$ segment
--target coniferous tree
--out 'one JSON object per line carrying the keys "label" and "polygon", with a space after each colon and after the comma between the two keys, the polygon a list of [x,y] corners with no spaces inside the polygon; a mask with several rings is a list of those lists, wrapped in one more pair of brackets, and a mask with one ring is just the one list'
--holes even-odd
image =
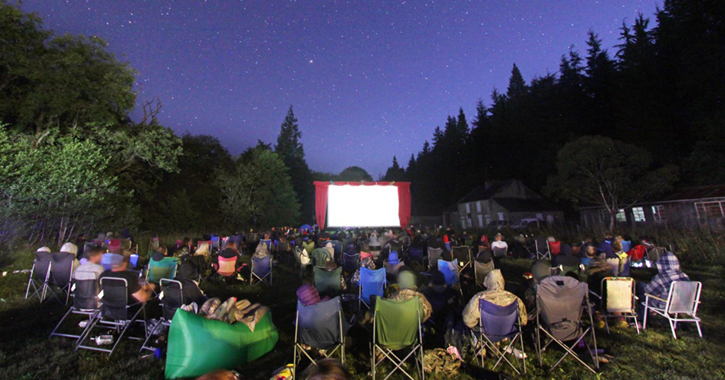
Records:
{"label": "coniferous tree", "polygon": [[312,183],[312,174],[305,159],[305,155],[303,146],[300,140],[302,136],[298,126],[298,121],[294,114],[292,105],[290,106],[281,127],[274,150],[280,157],[287,168],[294,190],[297,195],[297,199],[301,206],[301,215],[305,222],[310,219],[313,212],[314,202],[314,189]]}

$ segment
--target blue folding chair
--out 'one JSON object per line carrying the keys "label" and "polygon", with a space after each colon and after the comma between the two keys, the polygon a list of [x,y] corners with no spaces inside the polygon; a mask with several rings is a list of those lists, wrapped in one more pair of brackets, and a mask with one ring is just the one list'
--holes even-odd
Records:
{"label": "blue folding chair", "polygon": [[273,278],[272,275],[272,255],[268,255],[261,258],[254,256],[252,258],[252,264],[250,280],[250,285],[254,284],[255,281],[264,283],[270,286],[272,285]]}
{"label": "blue folding chair", "polygon": [[451,286],[457,284],[459,281],[459,275],[458,260],[448,261],[440,259],[438,261],[438,269],[444,274],[446,285]]}
{"label": "blue folding chair", "polygon": [[376,270],[371,270],[361,266],[360,271],[359,304],[363,304],[368,308],[370,308],[371,298],[373,296],[383,297],[386,283],[386,271],[384,267]]}
{"label": "blue folding chair", "polygon": [[[514,354],[515,344],[519,341],[521,349],[520,353],[521,357],[523,372],[526,373],[525,359],[523,341],[521,332],[518,300],[506,306],[499,306],[484,299],[479,299],[479,308],[481,316],[479,324],[479,332],[474,336],[482,342],[481,350],[475,355],[480,356],[482,368],[484,364],[485,348],[489,353],[498,358],[493,368],[494,370],[503,360],[507,363],[515,370],[517,374],[520,374],[519,368],[510,361],[506,356]],[[502,344],[505,339],[508,339],[508,343],[505,348],[501,349],[497,343]]]}

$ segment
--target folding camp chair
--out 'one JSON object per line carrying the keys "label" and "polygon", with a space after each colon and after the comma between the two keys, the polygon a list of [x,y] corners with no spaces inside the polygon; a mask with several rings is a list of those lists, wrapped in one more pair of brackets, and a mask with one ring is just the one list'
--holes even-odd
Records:
{"label": "folding camp chair", "polygon": [[25,299],[27,299],[32,286],[34,292],[32,296],[37,296],[41,302],[45,299],[47,288],[47,284],[50,274],[52,258],[52,254],[48,252],[35,252],[35,259],[31,271],[26,291]]}
{"label": "folding camp chair", "polygon": [[360,266],[360,253],[351,254],[343,253],[343,270],[348,273],[354,273]]}
{"label": "folding camp chair", "polygon": [[238,259],[235,257],[227,258],[220,256],[217,257],[218,264],[215,265],[216,272],[219,276],[223,277],[227,277],[227,278],[235,276],[241,269],[241,267],[237,268],[236,264]]}
{"label": "folding camp chair", "polygon": [[[75,255],[62,252],[57,252],[52,254],[49,278],[46,283],[46,287],[55,298],[63,305],[67,304],[70,298],[73,269],[75,259]],[[64,302],[60,297],[65,293],[65,298]],[[57,288],[57,291],[53,288]]]}
{"label": "folding camp chair", "polygon": [[384,267],[376,270],[371,270],[362,266],[360,269],[360,282],[358,299],[359,301],[359,305],[364,304],[369,310],[371,303],[371,297],[374,295],[380,298],[384,297],[384,291],[386,284],[386,271]]}
{"label": "folding camp chair", "polygon": [[[519,306],[517,300],[506,306],[499,306],[484,299],[479,299],[479,308],[481,316],[479,323],[479,331],[473,334],[476,339],[481,342],[481,348],[476,355],[481,357],[480,358],[482,368],[484,364],[484,357],[487,351],[498,359],[493,367],[494,370],[503,360],[507,363],[515,370],[517,374],[520,374],[519,368],[506,357],[506,355],[514,355],[514,351],[517,341],[520,345],[521,353],[524,353],[523,339],[521,332],[521,320],[519,314]],[[509,340],[505,348],[500,349],[497,343],[502,342],[507,339]],[[525,355],[521,359],[522,363],[523,373],[526,373]]]}
{"label": "folding camp chair", "polygon": [[503,247],[498,247],[498,246],[492,248],[493,257],[497,260],[498,260],[507,256],[507,248]]}
{"label": "folding camp chair", "polygon": [[[373,336],[371,362],[372,370],[372,378],[375,379],[378,367],[386,360],[390,360],[395,367],[386,375],[385,380],[398,370],[412,380],[414,379],[406,370],[404,363],[413,357],[416,363],[415,369],[420,379],[425,379],[425,373],[423,367],[422,325],[421,321],[423,313],[417,296],[413,298],[401,301],[380,299],[376,302],[373,320]],[[402,350],[409,349],[407,354]]]}
{"label": "folding camp chair", "polygon": [[[129,337],[129,339],[144,340],[147,338],[145,303],[138,302],[131,305],[128,304],[128,282],[125,278],[104,277],[99,280],[101,291],[98,296],[101,300],[101,307],[97,317],[91,322],[90,327],[86,330],[85,335],[81,337],[76,349],[80,348],[108,353],[111,356],[116,348],[130,328],[136,323],[143,325],[144,337]],[[95,327],[101,327],[106,329],[111,328],[115,329],[118,335],[112,347],[108,349],[84,343],[89,340],[91,333]],[[138,319],[141,314],[144,319]]]}
{"label": "folding camp chair", "polygon": [[459,275],[458,260],[451,261],[447,261],[440,259],[438,262],[438,270],[442,272],[445,279],[446,285],[451,286],[456,285],[459,281]]}
{"label": "folding camp chair", "polygon": [[300,268],[299,275],[301,279],[304,275],[304,273],[308,264],[302,264],[302,256],[304,255],[308,255],[304,250],[304,248],[302,247],[295,246],[293,250],[296,265]]}
{"label": "folding camp chair", "polygon": [[551,260],[551,254],[548,241],[545,237],[538,237],[534,239],[535,244],[535,248],[536,260],[546,259],[547,260]]}
{"label": "folding camp chair", "polygon": [[319,294],[322,295],[335,296],[339,294],[341,290],[341,284],[342,268],[338,267],[332,270],[326,270],[322,268],[314,267],[314,276],[315,286]]}
{"label": "folding camp chair", "polygon": [[639,324],[636,323],[637,315],[636,309],[635,280],[629,277],[606,277],[601,280],[601,289],[604,294],[600,295],[590,291],[595,297],[600,299],[600,315],[604,318],[606,329],[609,335],[609,327],[608,320],[614,318],[634,319],[637,332],[639,336]]}
{"label": "folding camp chair", "polygon": [[[645,294],[643,329],[646,329],[648,312],[652,311],[668,320],[674,338],[677,339],[676,330],[678,322],[694,322],[697,327],[699,336],[702,338],[702,334],[700,326],[700,318],[696,316],[702,286],[701,282],[695,281],[675,281],[671,283],[667,299],[665,299],[649,294]],[[665,303],[665,307],[657,307],[652,301],[659,301]],[[684,313],[685,317],[679,315]]]}
{"label": "folding camp chair", "polygon": [[260,258],[256,256],[252,256],[252,263],[250,279],[250,285],[253,285],[255,281],[263,283],[267,285],[271,286],[273,282],[273,273],[272,275],[273,264],[272,255],[267,255],[266,257]]}
{"label": "folding camp chair", "polygon": [[408,258],[412,261],[418,262],[422,262],[423,258],[423,248],[419,247],[410,246],[408,250]]}
{"label": "folding camp chair", "polygon": [[154,260],[150,260],[148,266],[146,273],[146,281],[153,283],[159,283],[161,279],[172,279],[175,277],[178,264],[178,258],[166,257],[159,261]]}
{"label": "folding camp chair", "polygon": [[211,249],[219,251],[221,248],[221,240],[219,236],[216,236],[212,235],[211,240]]}
{"label": "folding camp chair", "polygon": [[493,260],[491,260],[487,263],[479,262],[481,261],[473,260],[474,268],[474,272],[475,282],[477,286],[483,286],[486,277],[489,273],[495,269],[495,266]]}
{"label": "folding camp chair", "polygon": [[[338,353],[344,366],[345,358],[345,327],[340,297],[333,298],[313,305],[307,306],[298,301],[295,326],[295,340],[293,366],[295,372],[301,360],[305,357],[315,366],[315,360],[302,345],[307,345],[318,350],[320,354],[328,358]],[[293,372],[293,378],[297,375]]]}
{"label": "folding camp chair", "polygon": [[[660,257],[665,256],[663,255],[667,252],[666,248],[662,247],[654,247],[646,252],[646,258],[645,262],[649,268],[650,267],[655,266]],[[649,263],[646,263],[648,259]]]}
{"label": "folding camp chair", "polygon": [[[99,312],[99,302],[98,297],[99,289],[98,280],[95,273],[89,272],[88,276],[92,276],[93,278],[81,280],[74,280],[70,289],[73,297],[73,303],[52,331],[50,337],[56,336],[70,338],[74,338],[77,344],[86,333]],[[79,334],[63,333],[58,331],[65,320],[72,314],[86,315],[87,319],[86,323]]]}
{"label": "folding camp chair", "polygon": [[169,328],[172,320],[176,312],[183,304],[183,285],[179,280],[167,279],[165,278],[160,280],[160,288],[161,290],[158,296],[162,310],[162,315],[158,322],[148,334],[139,351],[147,350],[154,351],[157,347],[149,346],[148,343],[151,337],[155,336],[160,327],[164,326]]}
{"label": "folding camp chair", "polygon": [[[552,276],[542,279],[537,289],[536,299],[537,309],[536,348],[540,367],[542,363],[542,353],[551,343],[555,343],[564,349],[566,353],[551,367],[552,371],[569,355],[595,374],[595,369],[585,363],[574,350],[580,341],[584,342],[596,368],[599,369],[599,364],[596,337],[593,327],[593,317],[588,298],[588,288],[587,284],[570,277],[562,276]],[[589,317],[589,326],[584,325],[582,317],[585,310]],[[542,338],[547,342],[542,345]],[[565,342],[574,342],[569,345]]]}
{"label": "folding camp chair", "polygon": [[459,270],[462,271],[471,265],[471,254],[469,246],[454,246],[451,251],[454,259],[458,260],[460,266]]}
{"label": "folding camp chair", "polygon": [[340,241],[335,240],[331,240],[330,243],[331,243],[333,248],[334,254],[333,260],[337,261],[336,262],[341,264],[343,259],[343,252],[344,246],[342,242]]}
{"label": "folding camp chair", "polygon": [[434,268],[435,266],[442,257],[443,249],[441,248],[434,248],[428,247],[428,269]]}

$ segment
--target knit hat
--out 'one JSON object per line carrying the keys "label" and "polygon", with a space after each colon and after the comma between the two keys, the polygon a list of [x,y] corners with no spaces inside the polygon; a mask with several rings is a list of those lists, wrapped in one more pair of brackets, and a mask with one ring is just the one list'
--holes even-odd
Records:
{"label": "knit hat", "polygon": [[393,251],[389,253],[388,260],[387,260],[390,265],[396,265],[399,263],[398,254],[396,251]]}

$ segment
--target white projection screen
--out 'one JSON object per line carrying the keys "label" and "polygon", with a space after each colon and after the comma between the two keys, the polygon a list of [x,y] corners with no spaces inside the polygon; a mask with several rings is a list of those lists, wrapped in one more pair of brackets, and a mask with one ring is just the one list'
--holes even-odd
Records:
{"label": "white projection screen", "polygon": [[398,188],[394,186],[370,186],[330,185],[328,188],[327,227],[377,227],[400,226]]}

